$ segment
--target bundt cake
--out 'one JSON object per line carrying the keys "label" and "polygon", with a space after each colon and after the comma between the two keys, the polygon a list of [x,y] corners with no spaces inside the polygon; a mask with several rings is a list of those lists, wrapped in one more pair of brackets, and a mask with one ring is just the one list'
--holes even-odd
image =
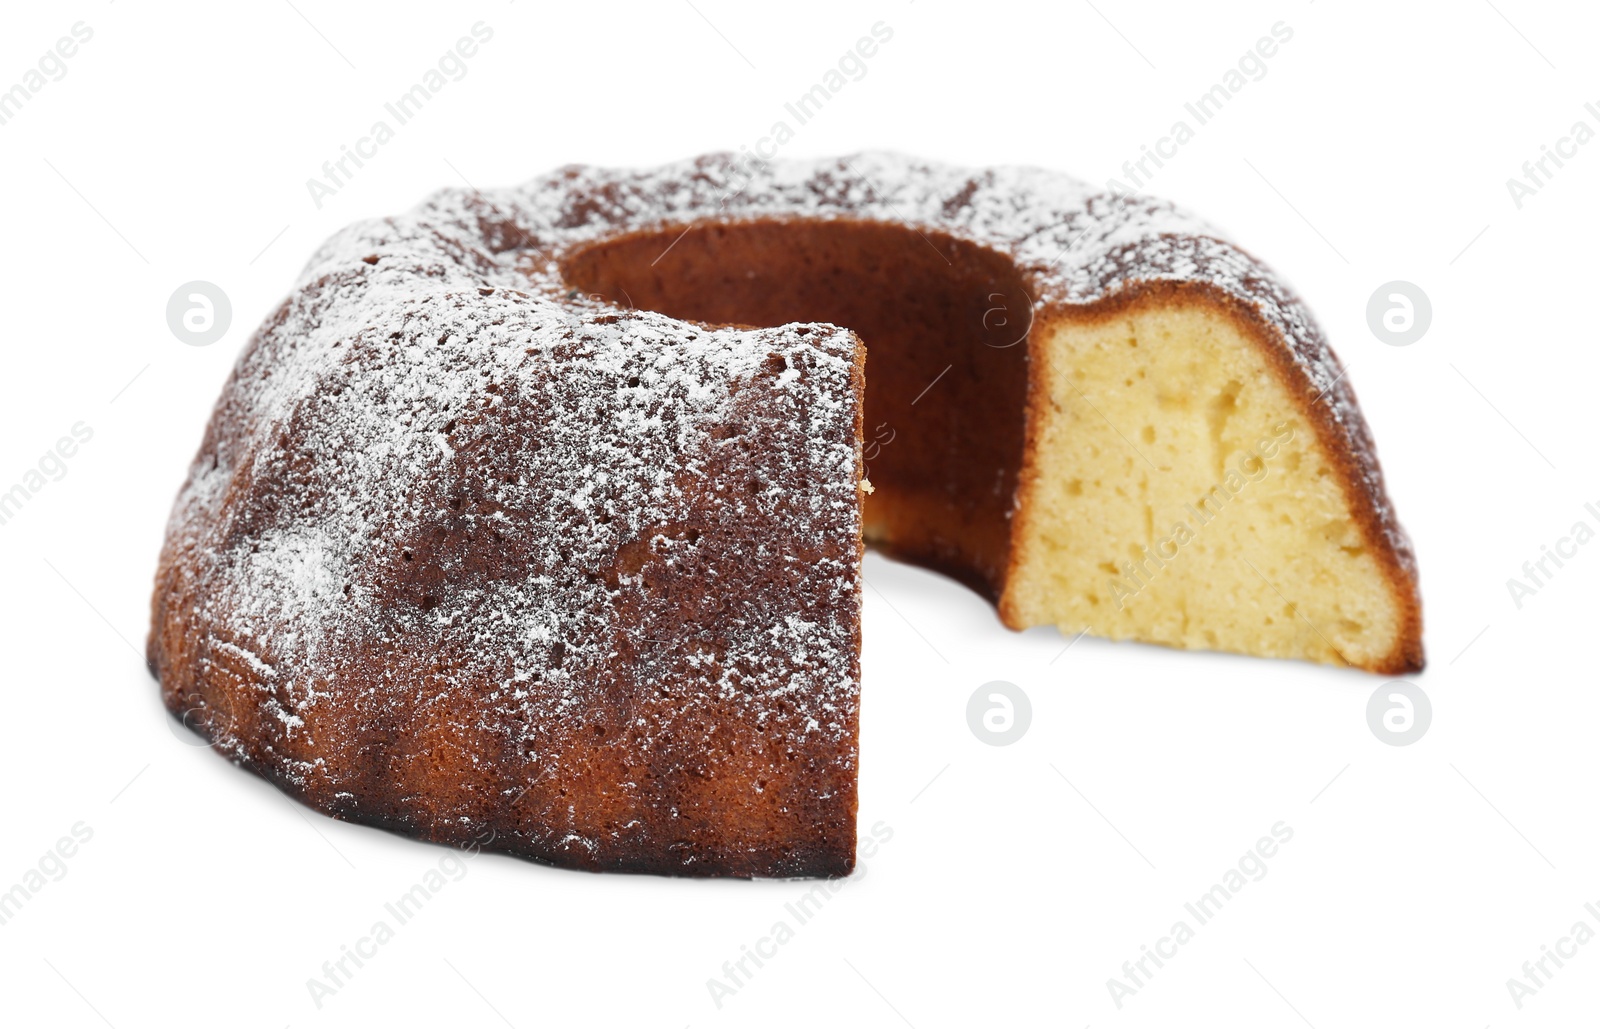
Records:
{"label": "bundt cake", "polygon": [[510,191],[444,191],[409,215],[356,225],[329,240],[241,355],[175,505],[157,577],[148,657],[168,707],[227,755],[328,815],[570,867],[692,875],[841,876],[854,866],[862,541],[959,578],[993,599],[1005,625],[1331,663],[1393,674],[1423,665],[1413,553],[1389,506],[1371,440],[1345,376],[1306,310],[1270,271],[1207,225],[1159,200],[1118,198],[1056,173],[1012,168],[971,171],[874,153],[841,160],[753,163],[720,154],[645,172],[569,167]]}

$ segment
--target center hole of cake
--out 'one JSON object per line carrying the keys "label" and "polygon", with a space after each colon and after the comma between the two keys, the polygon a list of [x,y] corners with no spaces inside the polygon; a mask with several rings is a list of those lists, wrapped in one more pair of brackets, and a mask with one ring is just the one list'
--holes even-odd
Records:
{"label": "center hole of cake", "polygon": [[874,492],[865,502],[866,538],[893,555],[939,569],[992,596],[1006,562],[1009,513],[1023,448],[1029,332],[1034,304],[1012,262],[995,251],[945,235],[882,222],[847,220],[795,222],[760,220],[741,223],[671,227],[596,244],[573,253],[561,266],[567,286],[617,303],[711,325],[776,326],[797,322],[829,323],[851,329],[863,339],[867,351],[863,454]]}

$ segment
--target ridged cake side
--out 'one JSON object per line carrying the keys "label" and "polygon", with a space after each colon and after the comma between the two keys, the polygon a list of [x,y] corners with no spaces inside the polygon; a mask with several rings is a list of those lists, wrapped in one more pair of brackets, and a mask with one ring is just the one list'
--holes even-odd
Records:
{"label": "ridged cake side", "polygon": [[156,586],[149,657],[168,706],[227,755],[326,813],[442,842],[468,842],[572,868],[698,875],[845,875],[854,862],[859,629],[859,340],[835,327],[707,331],[636,311],[580,317],[524,292],[480,241],[419,216],[353,227],[326,246],[301,284],[251,341],[227,387],[173,513]]}

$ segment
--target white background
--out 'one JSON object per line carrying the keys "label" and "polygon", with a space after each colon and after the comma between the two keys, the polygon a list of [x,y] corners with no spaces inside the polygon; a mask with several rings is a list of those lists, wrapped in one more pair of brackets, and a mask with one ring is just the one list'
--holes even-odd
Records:
{"label": "white background", "polygon": [[[1594,640],[1600,545],[1589,544],[1518,610],[1505,582],[1597,505],[1594,292],[1600,141],[1586,146],[1518,209],[1505,183],[1600,101],[1594,10],[1532,0],[1454,3],[1056,3],[644,4],[106,3],[10,5],[0,35],[0,89],[13,84],[78,20],[95,34],[1,133],[0,489],[10,487],[79,420],[95,437],[0,533],[6,698],[0,750],[0,891],[17,882],[78,821],[94,836],[0,932],[0,1019],[9,1025],[619,1025],[1572,1026],[1600,1004],[1600,943],[1584,947],[1518,1010],[1505,983],[1600,902]],[[568,162],[644,165],[751,144],[880,19],[895,35],[783,152],[804,157],[883,147],[967,165],[1031,163],[1103,181],[1167,129],[1277,21],[1294,37],[1150,185],[1226,227],[1305,295],[1351,371],[1422,570],[1433,726],[1411,747],[1386,746],[1367,728],[1366,703],[1382,678],[1297,664],[1189,653],[1003,630],[986,604],[949,581],[872,556],[867,563],[860,825],[892,827],[892,840],[719,1009],[706,982],[769,930],[807,885],[595,876],[480,856],[319,1010],[305,985],[449,851],[318,816],[174,731],[142,662],[150,583],[169,505],[237,351],[319,242],[349,220],[403,211],[441,185],[507,185]],[[495,33],[469,67],[319,211],[305,185],[480,19]],[[1278,821],[1295,832],[1268,867],[1119,1010],[1106,986]],[[190,279],[215,281],[233,299],[233,328],[213,347],[185,347],[166,327],[167,296]],[[1418,283],[1433,301],[1433,326],[1411,347],[1385,346],[1366,326],[1368,296],[1394,278]],[[1035,719],[1020,743],[991,748],[968,731],[966,699],[995,678],[1027,690]]]}

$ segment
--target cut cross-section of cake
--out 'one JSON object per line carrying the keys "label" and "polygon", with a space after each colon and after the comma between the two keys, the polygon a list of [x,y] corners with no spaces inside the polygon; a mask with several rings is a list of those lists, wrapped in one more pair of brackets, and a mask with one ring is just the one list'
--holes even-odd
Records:
{"label": "cut cross-section of cake", "polygon": [[1390,534],[1393,524],[1382,493],[1371,489],[1365,428],[1343,392],[1318,386],[1287,353],[1276,329],[1248,306],[1209,288],[1173,285],[1132,291],[1094,308],[1059,311],[1037,325],[1030,410],[1034,439],[1019,495],[1013,558],[1000,609],[1013,627],[1054,624],[1071,633],[1353,666],[1390,674],[1421,668],[1420,617],[1409,554]]}

